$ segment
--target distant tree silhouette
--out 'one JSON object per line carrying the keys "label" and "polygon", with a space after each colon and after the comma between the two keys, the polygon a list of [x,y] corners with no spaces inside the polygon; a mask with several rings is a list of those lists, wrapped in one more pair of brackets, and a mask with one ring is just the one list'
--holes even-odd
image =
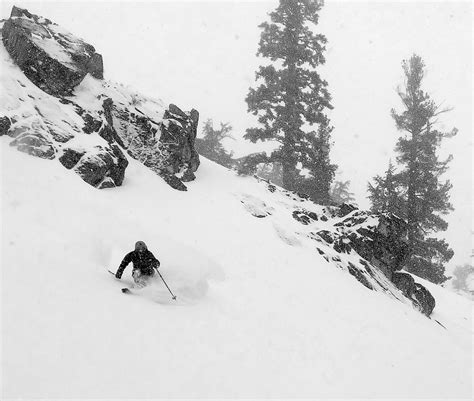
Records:
{"label": "distant tree silhouette", "polygon": [[222,140],[226,138],[232,138],[231,134],[232,128],[229,123],[220,123],[220,127],[215,130],[212,119],[208,119],[205,123],[202,131],[203,133],[203,138],[196,138],[195,146],[198,153],[203,156],[217,163],[229,168],[233,166],[234,162],[232,152],[227,152],[222,144]]}

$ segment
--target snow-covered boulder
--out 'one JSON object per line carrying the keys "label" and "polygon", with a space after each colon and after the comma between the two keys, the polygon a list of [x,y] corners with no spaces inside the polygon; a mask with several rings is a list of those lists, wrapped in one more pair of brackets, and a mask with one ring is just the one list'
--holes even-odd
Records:
{"label": "snow-covered boulder", "polygon": [[97,146],[87,152],[83,150],[70,148],[65,148],[62,155],[59,159],[64,166],[69,169],[73,169],[83,180],[91,185],[100,189],[113,187],[121,185],[123,181],[126,167],[128,166],[128,161],[123,153],[117,145],[112,145],[107,147]]}
{"label": "snow-covered boulder", "polygon": [[408,273],[402,272],[394,272],[392,275],[392,281],[402,292],[407,298],[411,299],[421,312],[428,316],[430,316],[436,304],[435,299],[432,295],[427,289],[427,288],[420,284],[415,282],[415,278]]}
{"label": "snow-covered boulder", "polygon": [[87,73],[91,73],[95,78],[103,78],[103,67],[102,56],[96,53],[93,46],[76,37],[56,24],[47,19],[34,15],[23,9],[14,6],[10,17],[4,24],[2,31],[2,38],[4,45],[15,62],[32,82],[46,92],[53,95],[63,95],[70,94],[75,87],[83,80]]}

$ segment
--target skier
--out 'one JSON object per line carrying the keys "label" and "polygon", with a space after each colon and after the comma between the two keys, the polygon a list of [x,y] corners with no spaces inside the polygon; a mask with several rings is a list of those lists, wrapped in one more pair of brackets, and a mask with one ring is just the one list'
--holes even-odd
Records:
{"label": "skier", "polygon": [[160,262],[155,257],[147,248],[146,244],[142,241],[137,241],[135,245],[135,250],[126,255],[120,265],[116,273],[116,278],[121,279],[123,272],[129,263],[133,261],[133,269],[132,276],[138,287],[142,288],[149,284],[150,281],[155,274],[155,270],[160,266]]}

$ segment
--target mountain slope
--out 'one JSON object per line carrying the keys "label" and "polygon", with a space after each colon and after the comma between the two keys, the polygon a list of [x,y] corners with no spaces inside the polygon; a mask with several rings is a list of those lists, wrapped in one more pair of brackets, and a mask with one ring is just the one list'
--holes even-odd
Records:
{"label": "mountain slope", "polygon": [[[174,191],[151,171],[131,158],[123,186],[99,191],[85,184],[73,171],[63,169],[57,160],[36,159],[13,150],[2,137],[2,283],[3,397],[83,398],[200,397],[395,397],[471,398],[471,303],[436,286],[429,287],[439,301],[432,317],[441,321],[445,329],[404,303],[365,288],[344,271],[335,268],[314,250],[314,241],[282,241],[295,233],[281,219],[291,200],[278,198],[253,178],[243,178],[204,159],[197,180],[189,184],[188,193]],[[162,263],[161,272],[179,299],[174,303],[161,282],[137,296],[125,296],[119,290],[123,285],[105,271],[116,267],[138,239],[144,240]],[[274,209],[271,218],[255,218],[241,200],[253,196]],[[124,282],[130,282],[130,266],[124,274]]]}

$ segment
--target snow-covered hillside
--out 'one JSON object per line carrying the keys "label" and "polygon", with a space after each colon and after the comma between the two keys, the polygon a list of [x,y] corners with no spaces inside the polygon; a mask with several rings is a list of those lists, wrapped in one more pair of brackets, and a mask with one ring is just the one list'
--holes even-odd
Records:
{"label": "snow-covered hillside", "polygon": [[[46,398],[271,397],[452,398],[471,398],[471,302],[426,282],[438,302],[430,320],[409,305],[379,292],[368,290],[346,272],[333,266],[314,250],[314,241],[295,236],[293,224],[300,224],[284,213],[293,201],[252,178],[245,178],[203,159],[196,181],[190,183],[186,193],[173,190],[150,170],[131,158],[123,187],[98,190],[84,183],[73,171],[62,168],[58,161],[33,158],[8,146],[7,138],[1,138],[2,200],[2,338],[3,398]],[[124,254],[132,249],[135,240],[144,240],[162,263],[161,272],[178,298],[174,302],[161,282],[137,295],[122,295],[120,288],[131,281],[129,266],[121,283],[107,272],[107,268],[116,270]],[[249,212],[249,198],[260,211],[263,203],[273,211],[269,218],[256,218]]]}
{"label": "snow-covered hillside", "polygon": [[[399,271],[409,250],[405,242],[406,222],[391,214],[374,214],[346,205],[335,207],[316,205],[304,197],[253,177],[244,177],[200,157],[194,148],[199,116],[197,110],[186,112],[103,79],[102,57],[88,44],[48,20],[15,7],[9,20],[0,21],[0,99],[2,326],[2,398],[120,398],[337,397],[470,398],[472,367],[472,303],[443,289]],[[174,300],[158,278],[150,287],[124,294],[119,289],[133,285],[130,266],[120,282],[110,274],[139,239],[162,261],[160,270],[178,299]]]}

